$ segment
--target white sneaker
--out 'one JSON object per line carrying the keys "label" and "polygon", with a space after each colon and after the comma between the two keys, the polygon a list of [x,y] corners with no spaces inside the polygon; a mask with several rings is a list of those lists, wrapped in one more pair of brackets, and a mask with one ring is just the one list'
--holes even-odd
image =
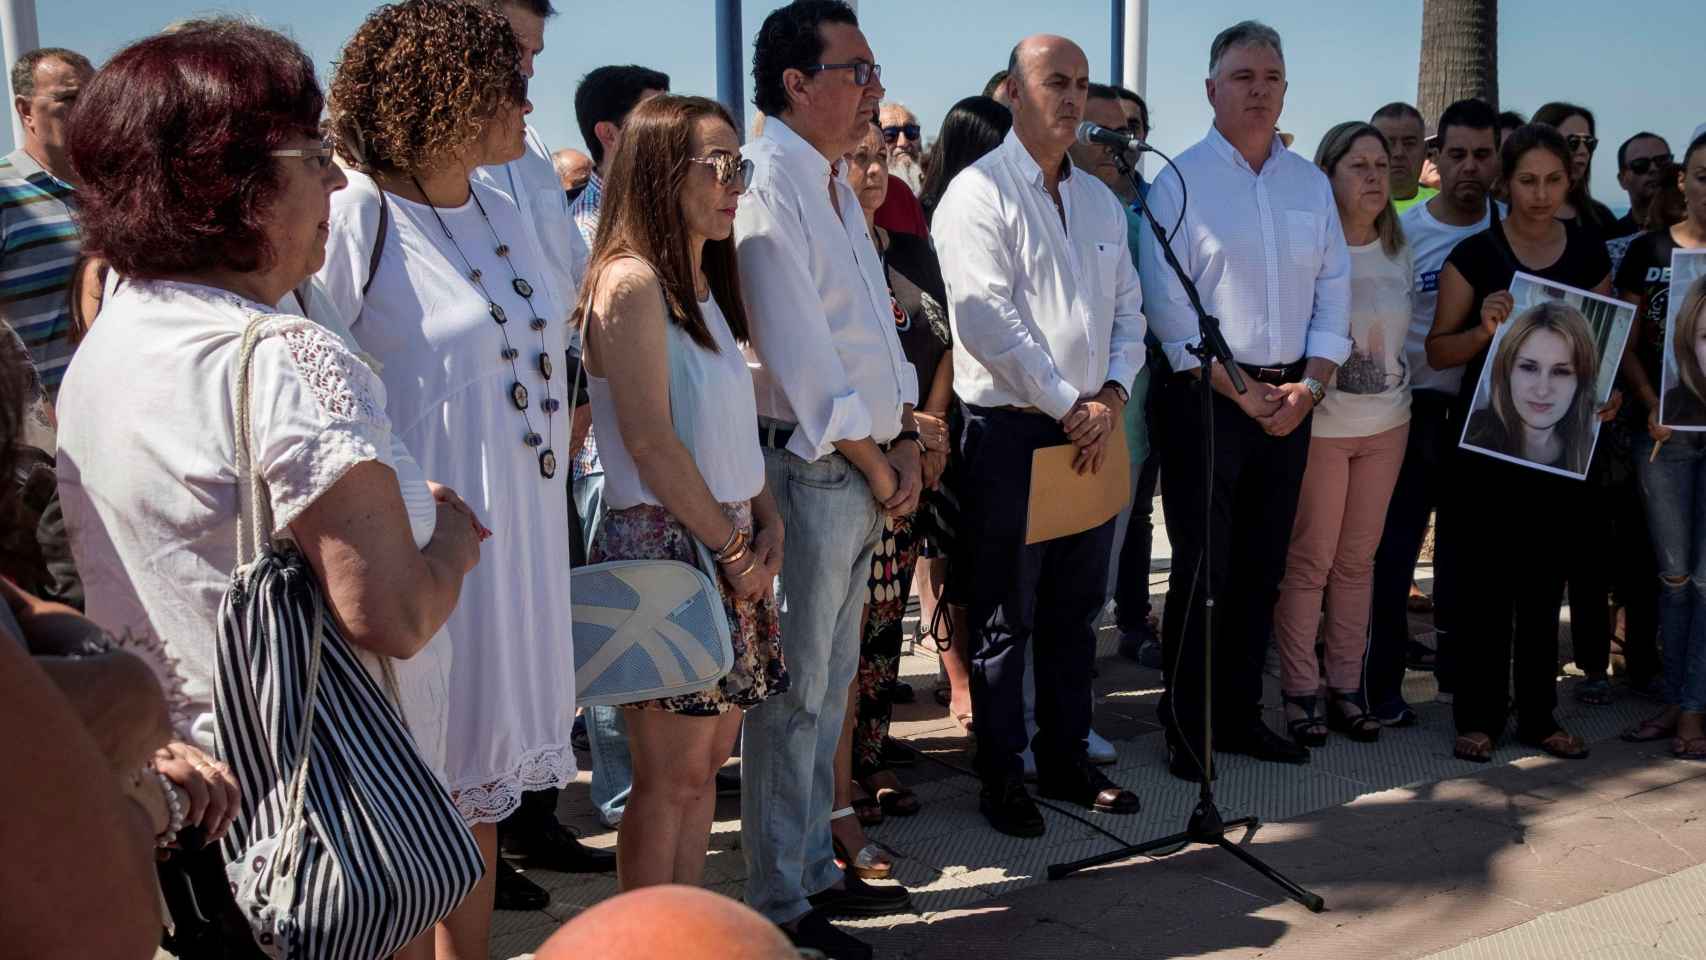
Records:
{"label": "white sneaker", "polygon": [[1118,756],[1116,748],[1107,740],[1091,728],[1087,738],[1088,749],[1087,753],[1090,763],[1097,765],[1111,765],[1117,762]]}

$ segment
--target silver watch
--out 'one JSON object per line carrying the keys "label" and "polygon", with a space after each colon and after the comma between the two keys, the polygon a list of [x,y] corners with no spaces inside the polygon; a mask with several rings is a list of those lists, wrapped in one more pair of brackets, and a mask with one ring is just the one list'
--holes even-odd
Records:
{"label": "silver watch", "polygon": [[1323,382],[1318,379],[1311,377],[1304,377],[1301,382],[1309,391],[1315,405],[1319,405],[1324,399],[1326,388]]}

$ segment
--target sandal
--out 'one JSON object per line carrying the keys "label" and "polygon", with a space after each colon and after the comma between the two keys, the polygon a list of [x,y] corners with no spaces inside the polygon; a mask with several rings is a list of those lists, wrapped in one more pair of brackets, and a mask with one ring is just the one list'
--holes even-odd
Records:
{"label": "sandal", "polygon": [[1367,709],[1363,691],[1356,690],[1347,692],[1329,691],[1327,725],[1329,729],[1347,736],[1355,742],[1366,743],[1377,742],[1383,725]]}
{"label": "sandal", "polygon": [[880,825],[884,822],[884,814],[882,805],[876,798],[869,796],[863,796],[852,799],[849,807],[842,809],[850,810],[857,815],[862,827],[872,827]]}
{"label": "sandal", "polygon": [[1295,742],[1306,747],[1320,747],[1326,744],[1328,724],[1318,710],[1318,697],[1314,694],[1298,696],[1282,693],[1282,699],[1285,705],[1298,708],[1304,716],[1294,719],[1288,718],[1288,731]]}
{"label": "sandal", "polygon": [[1590,753],[1583,740],[1562,730],[1558,730],[1538,740],[1526,738],[1520,739],[1523,744],[1540,750],[1556,758],[1571,760],[1585,759]]}
{"label": "sandal", "polygon": [[1481,733],[1472,733],[1457,736],[1452,754],[1458,759],[1478,763],[1487,763],[1491,761],[1494,746],[1490,737]]}
{"label": "sandal", "polygon": [[1420,589],[1419,585],[1412,582],[1406,602],[1407,610],[1412,613],[1426,614],[1433,611],[1435,607],[1433,599]]}
{"label": "sandal", "polygon": [[1642,720],[1636,725],[1624,731],[1620,736],[1621,740],[1632,743],[1654,742],[1675,736],[1677,725],[1675,719],[1667,724],[1663,719],[1665,713],[1659,715]]}
{"label": "sandal", "polygon": [[[875,843],[868,843],[859,850],[857,856],[850,856],[844,843],[832,834],[832,843],[835,857],[842,867],[859,879],[866,880],[888,879],[892,875],[893,863]],[[855,814],[854,808],[850,806],[832,812],[831,821]]]}
{"label": "sandal", "polygon": [[1602,677],[1595,677],[1581,680],[1575,687],[1573,692],[1574,698],[1578,701],[1589,705],[1598,706],[1609,705],[1614,702],[1613,692],[1609,680]]}
{"label": "sandal", "polygon": [[1419,717],[1415,710],[1400,698],[1391,705],[1372,711],[1376,720],[1384,727],[1401,728],[1414,726],[1419,723]]}
{"label": "sandal", "polygon": [[1672,741],[1671,754],[1676,759],[1695,761],[1706,761],[1706,737],[1696,737],[1685,740],[1679,737]]}
{"label": "sandal", "polygon": [[915,815],[920,811],[921,805],[914,791],[900,785],[877,785],[868,778],[859,785],[867,792],[875,796],[884,815],[903,818]]}

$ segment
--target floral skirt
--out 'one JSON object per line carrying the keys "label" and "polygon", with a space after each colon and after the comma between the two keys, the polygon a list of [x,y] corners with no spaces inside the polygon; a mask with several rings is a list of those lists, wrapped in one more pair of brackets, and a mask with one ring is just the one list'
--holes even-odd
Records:
{"label": "floral skirt", "polygon": [[888,733],[892,715],[892,691],[898,679],[906,609],[918,556],[915,522],[919,514],[888,519],[873,559],[867,598],[868,605],[857,675],[858,699],[852,742],[854,774],[861,779],[887,767],[882,759],[883,742]]}
{"label": "floral skirt", "polygon": [[[744,601],[732,599],[722,577],[712,574],[721,592],[731,631],[734,666],[713,688],[695,693],[625,704],[628,709],[661,710],[694,716],[714,716],[735,708],[747,709],[787,689],[789,681],[782,653],[779,612],[773,600]],[[673,516],[660,506],[646,504],[605,513],[588,555],[591,563],[628,560],[675,560],[697,566],[697,553],[692,536]],[[729,519],[742,529],[752,529],[750,504],[721,504]]]}

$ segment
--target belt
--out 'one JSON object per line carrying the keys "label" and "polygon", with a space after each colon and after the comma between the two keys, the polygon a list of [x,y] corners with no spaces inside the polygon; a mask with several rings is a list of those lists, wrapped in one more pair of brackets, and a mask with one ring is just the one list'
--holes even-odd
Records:
{"label": "belt", "polygon": [[[789,442],[799,427],[795,424],[791,424],[760,418],[758,425],[759,439],[761,447],[787,451]],[[878,443],[879,448],[886,452],[894,446],[894,440]]]}
{"label": "belt", "polygon": [[1301,382],[1307,361],[1301,359],[1288,365],[1259,367],[1254,365],[1239,363],[1238,365],[1246,375],[1260,382],[1271,385],[1277,385]]}

